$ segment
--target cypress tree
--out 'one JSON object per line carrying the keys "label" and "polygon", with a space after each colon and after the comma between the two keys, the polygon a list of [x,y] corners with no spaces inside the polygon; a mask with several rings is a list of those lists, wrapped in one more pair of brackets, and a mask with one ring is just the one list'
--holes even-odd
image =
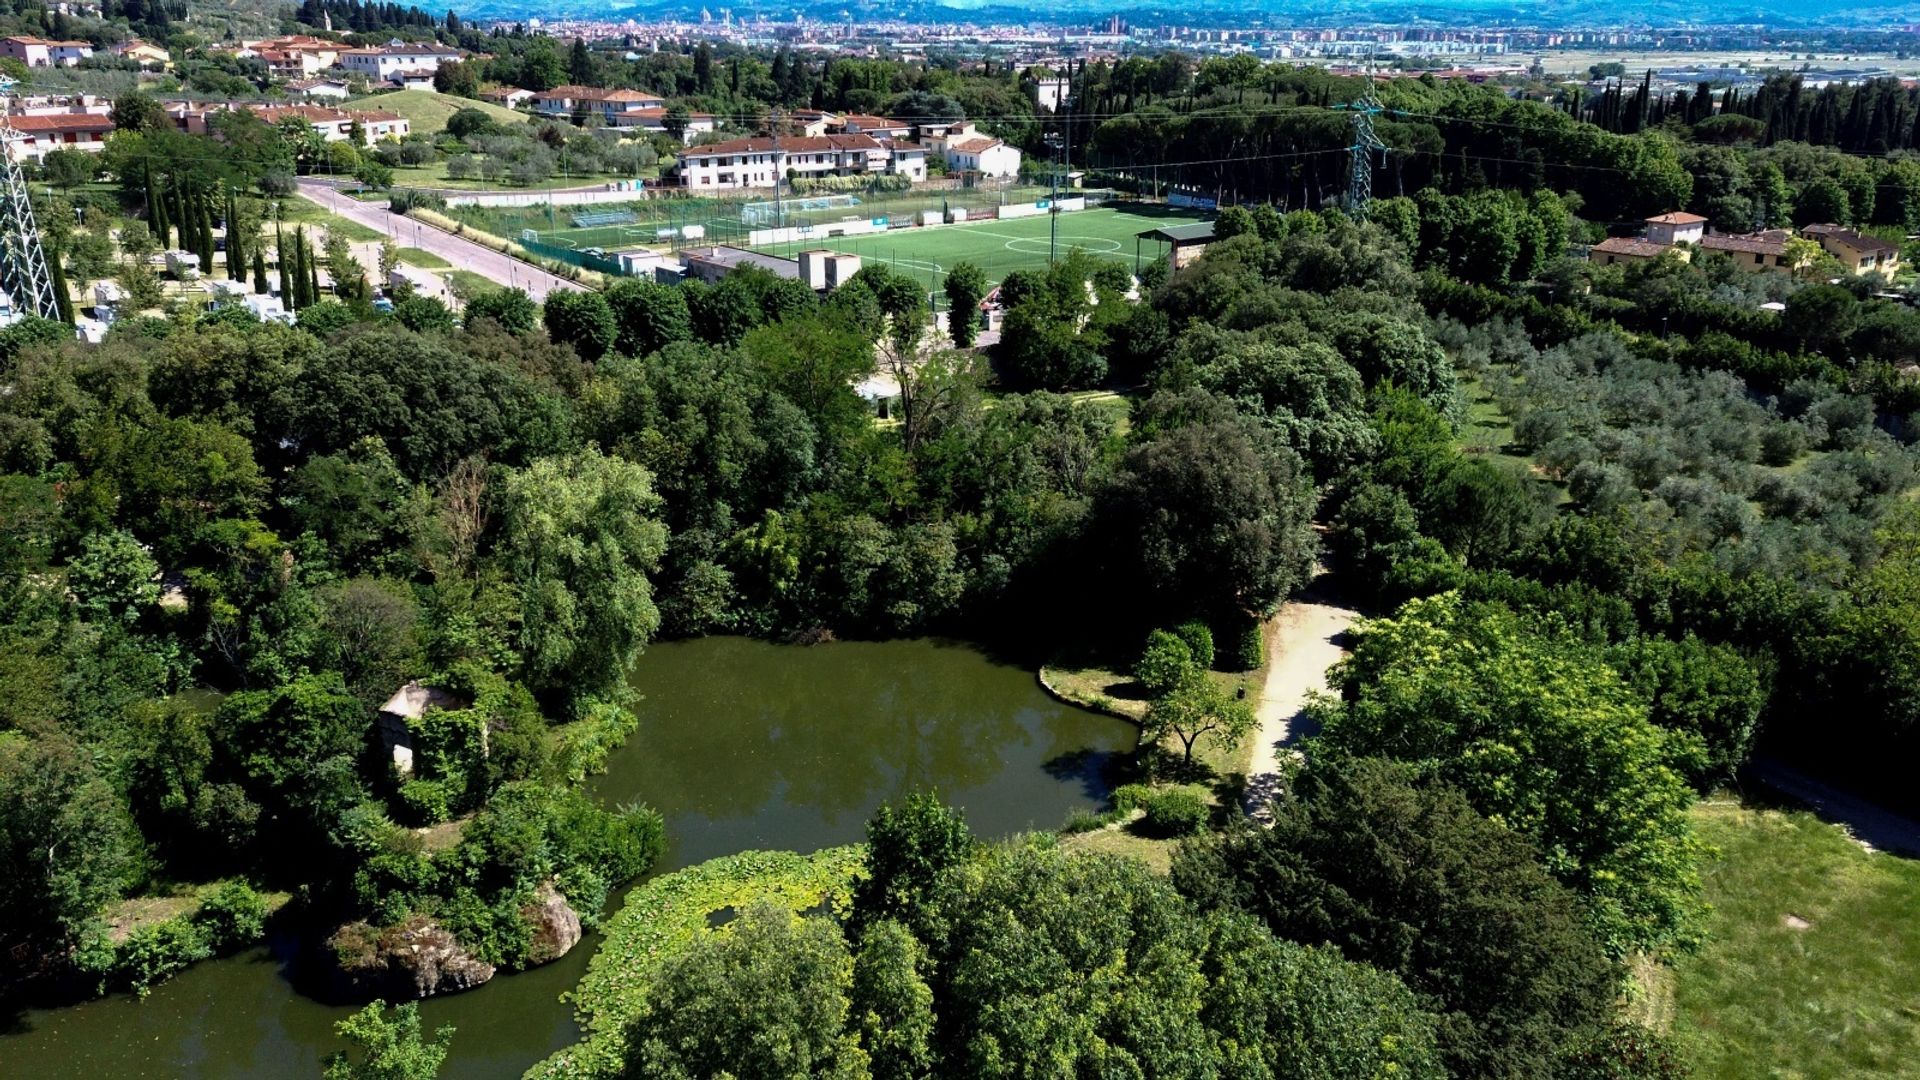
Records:
{"label": "cypress tree", "polygon": [[151,171],[147,175],[147,202],[149,211],[150,225],[162,250],[170,250],[172,246],[170,239],[171,224],[169,220],[161,188],[156,187]]}
{"label": "cypress tree", "polygon": [[304,228],[297,228],[294,238],[291,272],[293,279],[292,286],[295,308],[304,308],[310,303],[305,255]]}
{"label": "cypress tree", "polygon": [[226,255],[227,275],[230,280],[237,282],[246,281],[247,265],[247,256],[236,223],[236,201],[230,188],[226,195],[224,209],[224,225],[226,232]]}
{"label": "cypress tree", "polygon": [[200,198],[198,202],[198,257],[202,274],[210,276],[213,270],[214,256],[214,241],[209,198]]}
{"label": "cypress tree", "polygon": [[267,294],[269,289],[263,253],[260,247],[256,246],[252,252],[253,290],[255,294]]}
{"label": "cypress tree", "polygon": [[283,301],[291,310],[296,303],[296,299],[289,288],[288,253],[284,235],[276,221],[276,257],[279,291]]}
{"label": "cypress tree", "polygon": [[321,296],[321,287],[319,281],[317,263],[314,259],[310,246],[306,251],[305,260],[309,277],[308,294],[311,302],[317,303]]}
{"label": "cypress tree", "polygon": [[57,308],[59,320],[70,326],[74,323],[74,313],[60,250],[57,245],[48,245],[45,250],[48,263],[50,280]]}
{"label": "cypress tree", "polygon": [[178,249],[183,250],[197,250],[197,240],[193,235],[197,218],[191,214],[184,183],[176,181],[171,185],[174,193],[174,202],[172,216],[177,225],[179,237]]}

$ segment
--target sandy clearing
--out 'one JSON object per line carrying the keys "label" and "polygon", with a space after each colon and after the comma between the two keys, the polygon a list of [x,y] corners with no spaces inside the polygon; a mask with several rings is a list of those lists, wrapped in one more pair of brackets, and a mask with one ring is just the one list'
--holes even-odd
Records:
{"label": "sandy clearing", "polygon": [[1285,605],[1268,627],[1267,648],[1271,661],[1256,710],[1259,722],[1249,768],[1245,801],[1246,812],[1257,819],[1264,819],[1267,804],[1278,791],[1281,754],[1297,755],[1296,744],[1311,734],[1301,715],[1311,692],[1327,690],[1326,670],[1344,656],[1345,633],[1360,616],[1355,609],[1317,599],[1302,599]]}

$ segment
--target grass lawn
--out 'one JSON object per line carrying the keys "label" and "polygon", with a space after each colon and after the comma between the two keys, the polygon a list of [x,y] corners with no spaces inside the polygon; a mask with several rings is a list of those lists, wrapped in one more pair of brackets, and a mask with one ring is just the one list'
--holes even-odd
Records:
{"label": "grass lawn", "polygon": [[[586,174],[556,175],[548,180],[533,184],[519,184],[502,181],[489,181],[477,175],[461,179],[449,178],[445,161],[426,165],[397,167],[393,171],[392,186],[396,188],[445,189],[461,191],[539,191],[581,188],[616,180],[636,179],[630,175]],[[641,179],[648,179],[657,174],[657,167],[644,170]]]}
{"label": "grass lawn", "polygon": [[304,198],[296,196],[282,200],[282,225],[289,229],[299,225],[323,227],[331,233],[336,232],[352,242],[378,241],[385,238],[383,233],[330,213],[318,205]]}
{"label": "grass lawn", "polygon": [[448,269],[453,265],[440,256],[417,248],[403,247],[398,249],[398,257],[403,264],[424,269]]}
{"label": "grass lawn", "polygon": [[[1046,214],[1033,217],[923,228],[895,229],[885,233],[798,241],[762,248],[785,255],[807,248],[822,247],[890,263],[902,271],[927,281],[930,289],[937,290],[946,270],[962,260],[981,266],[990,282],[998,282],[1014,270],[1044,268],[1048,263],[1054,221]],[[1131,268],[1136,260],[1136,234],[1149,229],[1204,220],[1204,216],[1137,207],[1113,207],[1058,214],[1057,250],[1061,255],[1076,248],[1098,258],[1118,260]],[[1143,264],[1163,254],[1163,245],[1151,240],[1139,242],[1137,254]]]}
{"label": "grass lawn", "polygon": [[455,269],[448,272],[449,286],[453,293],[464,300],[499,290],[502,286],[488,278],[468,270]]}
{"label": "grass lawn", "polygon": [[392,93],[375,95],[350,101],[345,107],[349,111],[385,111],[407,117],[413,134],[435,134],[445,129],[448,120],[462,108],[476,108],[503,125],[524,124],[528,118],[525,114],[480,101],[446,95],[426,90],[405,90]]}
{"label": "grass lawn", "polygon": [[[1729,802],[1707,802],[1692,812],[1697,830],[1716,850],[1702,868],[1708,898],[1714,906],[1708,942],[1698,954],[1681,960],[1671,975],[1673,1033],[1687,1049],[1699,1080],[1763,1077],[1914,1077],[1920,1070],[1920,862],[1862,849],[1836,828],[1806,813],[1764,810]],[[1655,1014],[1668,1011],[1656,1000]]]}

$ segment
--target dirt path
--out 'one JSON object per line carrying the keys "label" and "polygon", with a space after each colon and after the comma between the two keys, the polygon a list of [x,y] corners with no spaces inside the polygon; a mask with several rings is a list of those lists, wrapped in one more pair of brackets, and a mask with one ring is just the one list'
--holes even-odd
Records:
{"label": "dirt path", "polygon": [[1870,850],[1888,851],[1910,856],[1920,855],[1920,822],[1881,807],[1863,798],[1820,780],[1773,758],[1757,758],[1747,766],[1745,777],[1807,806],[1816,816],[1845,828],[1854,840]]}
{"label": "dirt path", "polygon": [[1311,589],[1300,599],[1285,606],[1269,626],[1267,645],[1270,665],[1257,707],[1259,725],[1248,774],[1245,805],[1249,815],[1264,820],[1267,804],[1277,792],[1281,754],[1298,754],[1294,747],[1311,733],[1301,716],[1310,693],[1328,689],[1324,673],[1344,656],[1345,635],[1360,613],[1329,598],[1316,589]]}

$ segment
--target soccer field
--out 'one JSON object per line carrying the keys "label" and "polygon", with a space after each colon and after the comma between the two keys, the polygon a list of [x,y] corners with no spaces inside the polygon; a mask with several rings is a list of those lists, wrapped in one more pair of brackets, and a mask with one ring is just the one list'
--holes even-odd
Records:
{"label": "soccer field", "polygon": [[[1049,262],[1051,220],[1046,214],[1032,217],[899,229],[884,233],[796,241],[763,246],[757,250],[788,256],[811,248],[826,248],[892,264],[899,270],[927,280],[929,289],[937,290],[948,268],[964,260],[983,268],[990,282],[997,283],[1013,270],[1044,268]],[[1073,211],[1057,215],[1057,252],[1063,256],[1075,247],[1099,258],[1120,260],[1132,269],[1136,255],[1136,236],[1144,230],[1205,220],[1205,216],[1157,208],[1131,207]],[[1142,264],[1163,255],[1165,245],[1153,240],[1138,241],[1138,256]]]}

